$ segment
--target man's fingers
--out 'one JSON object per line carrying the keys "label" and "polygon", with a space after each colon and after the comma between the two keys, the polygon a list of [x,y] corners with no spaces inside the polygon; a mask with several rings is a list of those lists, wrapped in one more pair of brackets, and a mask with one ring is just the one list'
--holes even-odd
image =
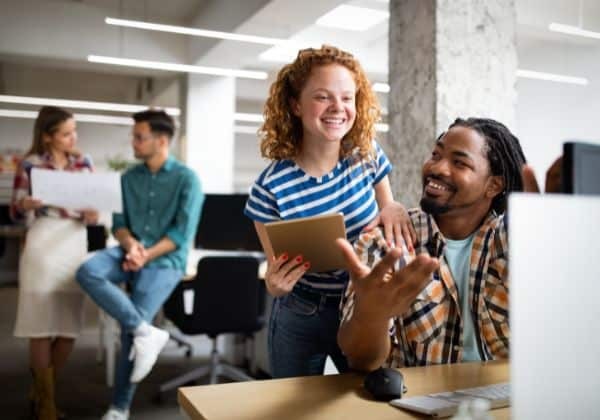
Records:
{"label": "man's fingers", "polygon": [[425,254],[420,254],[409,264],[402,270],[395,274],[405,286],[411,285],[420,290],[423,284],[428,282],[432,274],[439,266],[439,262],[437,259]]}
{"label": "man's fingers", "polygon": [[396,261],[401,257],[402,253],[401,248],[393,248],[371,269],[371,277],[377,279],[384,279],[387,273],[393,271]]}
{"label": "man's fingers", "polygon": [[369,270],[360,260],[356,254],[352,246],[346,239],[338,238],[336,240],[336,244],[341,251],[346,262],[348,270],[352,278],[361,278],[368,274]]}
{"label": "man's fingers", "polygon": [[539,193],[540,191],[533,169],[530,165],[523,165],[521,174],[522,178],[523,186],[523,190],[526,192],[530,192]]}

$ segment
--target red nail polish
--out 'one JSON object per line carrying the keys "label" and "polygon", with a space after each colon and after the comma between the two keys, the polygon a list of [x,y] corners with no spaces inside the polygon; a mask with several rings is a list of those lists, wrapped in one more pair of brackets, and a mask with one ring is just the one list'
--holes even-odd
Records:
{"label": "red nail polish", "polygon": [[284,253],[281,255],[281,259],[284,261],[286,261],[288,258],[288,254],[286,253]]}
{"label": "red nail polish", "polygon": [[296,260],[298,263],[302,262],[303,257],[301,255],[297,257],[296,256]]}
{"label": "red nail polish", "polygon": [[304,264],[304,268],[307,269],[311,268],[310,267],[310,263],[308,262],[307,262]]}

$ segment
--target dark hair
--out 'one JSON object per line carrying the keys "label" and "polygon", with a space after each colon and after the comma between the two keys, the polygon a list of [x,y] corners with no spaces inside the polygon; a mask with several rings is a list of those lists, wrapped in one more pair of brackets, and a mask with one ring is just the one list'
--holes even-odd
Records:
{"label": "dark hair", "polygon": [[73,114],[61,108],[52,106],[44,106],[39,111],[34,124],[32,145],[26,155],[30,155],[35,154],[40,155],[48,151],[45,143],[43,139],[44,135],[53,135],[58,129],[61,124],[69,119],[73,118]]}
{"label": "dark hair", "polygon": [[135,113],[132,117],[136,123],[145,122],[149,124],[152,133],[157,134],[166,134],[170,141],[174,134],[175,126],[173,118],[167,114],[164,110],[149,109]]}
{"label": "dark hair", "polygon": [[501,214],[506,210],[507,194],[513,191],[523,191],[523,185],[521,176],[522,166],[527,162],[518,139],[506,126],[499,122],[491,119],[479,118],[471,118],[465,119],[458,118],[450,125],[449,129],[457,126],[470,128],[476,131],[486,139],[486,151],[492,175],[502,177],[504,182],[504,190],[493,199],[492,204],[492,208],[496,213]]}

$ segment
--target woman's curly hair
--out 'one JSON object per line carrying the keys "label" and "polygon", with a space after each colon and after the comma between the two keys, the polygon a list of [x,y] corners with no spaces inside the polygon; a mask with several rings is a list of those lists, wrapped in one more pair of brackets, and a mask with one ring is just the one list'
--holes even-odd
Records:
{"label": "woman's curly hair", "polygon": [[361,158],[374,157],[375,153],[371,142],[375,137],[375,124],[380,118],[381,113],[377,98],[359,62],[349,53],[332,46],[324,45],[319,49],[312,48],[300,50],[294,62],[286,65],[279,71],[276,81],[271,85],[269,95],[264,108],[264,122],[259,132],[262,141],[260,145],[262,156],[274,160],[291,159],[297,156],[300,150],[303,134],[303,129],[301,119],[292,113],[292,99],[299,100],[300,95],[314,67],[335,64],[343,65],[353,74],[356,85],[355,105],[356,109],[356,119],[350,131],[344,136],[340,150],[340,157],[347,157],[356,153]]}

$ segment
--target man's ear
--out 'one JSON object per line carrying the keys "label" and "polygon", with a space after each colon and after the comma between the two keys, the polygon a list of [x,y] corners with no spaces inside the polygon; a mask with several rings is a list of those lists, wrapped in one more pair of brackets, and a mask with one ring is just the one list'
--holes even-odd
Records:
{"label": "man's ear", "polygon": [[505,184],[502,176],[492,176],[487,180],[486,193],[486,197],[492,199],[502,192],[505,188]]}

